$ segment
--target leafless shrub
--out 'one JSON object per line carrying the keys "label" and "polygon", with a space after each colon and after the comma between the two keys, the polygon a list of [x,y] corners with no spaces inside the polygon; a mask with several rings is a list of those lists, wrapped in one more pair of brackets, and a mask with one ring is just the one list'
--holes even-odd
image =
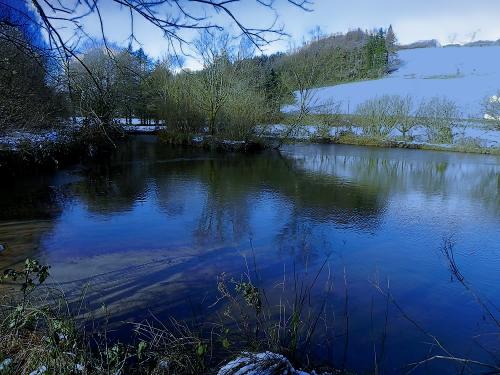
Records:
{"label": "leafless shrub", "polygon": [[417,116],[421,124],[426,128],[428,140],[429,142],[438,143],[445,143],[452,144],[454,138],[453,133],[453,129],[457,124],[461,116],[458,106],[452,101],[443,97],[435,97],[428,100],[424,100],[420,105]]}
{"label": "leafless shrub", "polygon": [[416,127],[418,123],[416,115],[417,109],[411,96],[400,97],[395,95],[392,100],[392,113],[395,118],[395,127],[401,134],[403,140],[409,140],[411,131]]}
{"label": "leafless shrub", "polygon": [[276,148],[280,147],[287,141],[299,135],[305,120],[309,115],[313,114],[320,104],[314,89],[321,71],[321,62],[317,59],[318,53],[309,54],[307,58],[297,55],[291,55],[290,60],[281,73],[281,79],[284,87],[287,92],[294,93],[295,98],[295,102],[290,108],[290,112],[287,120],[285,123],[285,129],[280,136],[280,141]]}
{"label": "leafless shrub", "polygon": [[168,62],[164,61],[155,66],[150,76],[146,82],[148,95],[151,99],[149,108],[157,119],[158,118],[168,125],[165,136],[177,143],[183,143],[182,140],[187,142],[195,135],[201,132],[204,126],[204,115],[193,98],[193,78],[191,74],[186,72],[182,72],[175,74],[170,70],[170,66]]}
{"label": "leafless shrub", "polygon": [[317,123],[316,127],[317,131],[317,136],[321,139],[329,139],[332,135],[332,130],[336,132],[337,129],[343,125],[344,121],[344,117],[341,111],[341,103],[330,102],[322,105],[317,109],[319,113],[314,117],[317,119]]}
{"label": "leafless shrub", "polygon": [[263,122],[267,113],[264,93],[257,87],[257,83],[252,80],[251,67],[248,60],[254,53],[254,49],[249,40],[245,38],[240,39],[238,44],[225,32],[213,32],[203,31],[195,43],[199,56],[203,63],[203,70],[191,73],[191,79],[190,94],[198,110],[205,118],[209,134],[214,138],[226,140],[248,141],[255,136],[256,126]]}
{"label": "leafless shrub", "polygon": [[396,103],[399,97],[385,95],[383,96],[368,100],[357,107],[356,112],[356,120],[363,129],[364,134],[370,136],[381,138],[387,138],[396,127],[400,119],[396,115],[396,110],[403,111],[404,107],[401,106],[397,108]]}

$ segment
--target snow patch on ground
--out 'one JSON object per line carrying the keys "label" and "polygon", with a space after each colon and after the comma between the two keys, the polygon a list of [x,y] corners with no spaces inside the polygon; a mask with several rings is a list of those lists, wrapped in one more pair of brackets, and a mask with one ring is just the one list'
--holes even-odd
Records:
{"label": "snow patch on ground", "polygon": [[[29,143],[33,145],[40,145],[41,147],[44,145],[68,141],[71,133],[78,130],[81,124],[77,118],[76,124],[66,126],[66,127],[59,130],[37,131],[14,131],[4,135],[0,135],[0,149],[9,150],[17,150],[22,143]],[[166,128],[164,125],[123,125],[123,131],[126,133],[139,133],[150,134],[155,133]]]}
{"label": "snow patch on ground", "polygon": [[192,138],[192,141],[195,143],[202,143],[204,141],[204,137],[202,136],[196,136]]}
{"label": "snow patch on ground", "polygon": [[166,129],[165,123],[161,120],[158,124],[152,125],[144,125],[141,119],[137,118],[128,119],[122,118],[114,118],[114,122],[122,127],[123,130],[127,133],[143,133],[141,134],[154,133]]}
{"label": "snow patch on ground", "polygon": [[161,130],[165,129],[166,127],[162,125],[123,125],[122,127],[125,132],[130,133],[154,133]]}
{"label": "snow patch on ground", "polygon": [[42,375],[46,373],[47,372],[47,368],[44,364],[37,369],[29,373],[31,374],[28,375]]}
{"label": "snow patch on ground", "polygon": [[239,141],[229,140],[224,140],[223,139],[222,144],[230,146],[234,146],[243,145],[247,142],[243,141]]}
{"label": "snow patch on ground", "polygon": [[0,362],[0,373],[4,371],[7,371],[9,367],[12,362],[12,360],[11,358],[7,358]]}
{"label": "snow patch on ground", "polygon": [[[142,125],[142,123],[141,119],[137,118],[132,118],[130,121],[130,125]],[[115,121],[120,124],[127,124],[128,119],[124,118],[116,118]]]}
{"label": "snow patch on ground", "polygon": [[26,131],[16,131],[4,136],[0,136],[0,149],[10,149],[14,150],[18,148],[21,143],[28,142],[34,144],[38,144],[55,143],[63,140],[64,136],[60,132],[55,130],[40,132],[35,133]]}
{"label": "snow patch on ground", "polygon": [[128,119],[122,118],[114,118],[114,122],[122,127],[125,132],[130,133],[154,133],[158,131],[166,128],[165,124],[162,120],[158,124],[152,125],[144,125],[141,119],[137,118]]}

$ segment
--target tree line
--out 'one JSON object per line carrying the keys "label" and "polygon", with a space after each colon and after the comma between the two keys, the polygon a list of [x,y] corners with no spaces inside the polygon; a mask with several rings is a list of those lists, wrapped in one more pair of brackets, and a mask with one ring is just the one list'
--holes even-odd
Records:
{"label": "tree line", "polygon": [[135,118],[139,118],[143,124],[167,124],[171,134],[181,138],[203,132],[215,137],[236,140],[247,140],[255,135],[259,124],[283,121],[281,106],[294,100],[293,92],[320,86],[355,80],[379,77],[388,72],[396,41],[392,28],[370,31],[354,30],[344,34],[315,37],[298,48],[292,48],[288,52],[257,56],[257,46],[244,34],[239,38],[234,38],[224,31],[204,29],[193,43],[197,58],[202,62],[202,69],[195,71],[182,68],[173,56],[156,59],[149,57],[142,49],[122,48],[105,43],[89,45],[76,59],[60,60],[40,39],[36,32],[22,22],[15,22],[15,16],[4,12],[0,21],[0,80],[0,132],[12,129],[53,127],[58,124],[70,124],[77,121],[84,125],[106,128],[120,119],[129,124]]}

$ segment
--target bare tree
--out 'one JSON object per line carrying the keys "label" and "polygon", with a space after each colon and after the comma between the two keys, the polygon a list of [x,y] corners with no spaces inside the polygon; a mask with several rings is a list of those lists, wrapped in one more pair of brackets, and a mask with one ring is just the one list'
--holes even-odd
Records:
{"label": "bare tree", "polygon": [[326,35],[319,25],[316,25],[315,27],[311,29],[308,33],[310,37],[311,42],[318,41],[322,40],[321,39],[326,37]]}
{"label": "bare tree", "polygon": [[282,78],[285,85],[290,92],[294,91],[297,99],[297,112],[305,115],[311,112],[318,104],[318,100],[314,93],[313,88],[317,85],[319,77],[321,73],[321,68],[322,62],[318,53],[312,53],[305,56],[293,56],[293,63],[286,67],[282,75]]}
{"label": "bare tree", "polygon": [[109,125],[117,115],[118,103],[118,79],[119,71],[115,62],[104,48],[96,48],[87,52],[81,59],[85,63],[85,68],[76,61],[69,65],[69,70],[67,74],[70,80],[73,91],[73,100],[78,114],[86,119],[88,124],[101,126],[100,127]]}
{"label": "bare tree", "polygon": [[196,86],[193,91],[197,104],[206,116],[208,128],[210,135],[215,136],[217,132],[217,123],[218,117],[223,107],[228,100],[231,92],[231,87],[236,77],[236,68],[234,64],[234,47],[231,43],[231,39],[228,33],[224,32],[219,32],[213,33],[206,30],[201,33],[199,37],[195,42],[195,47],[203,63],[203,70],[199,73],[195,75],[194,83]]}
{"label": "bare tree", "polygon": [[416,115],[416,110],[414,102],[411,96],[407,96],[403,97],[395,96],[394,95],[392,103],[392,113],[396,119],[395,123],[395,127],[401,134],[402,138],[406,141],[411,137],[410,133],[412,129],[416,127],[418,123]]}
{"label": "bare tree", "polygon": [[177,74],[171,71],[172,65],[171,59],[167,58],[157,63],[146,81],[145,88],[147,94],[150,110],[155,118],[162,121],[168,125],[169,140],[179,142],[189,141],[192,136],[199,133],[203,125],[203,117],[193,92],[196,88],[194,82],[195,76],[192,72],[182,71]]}
{"label": "bare tree", "polygon": [[429,142],[436,143],[452,143],[454,137],[453,130],[457,125],[461,117],[461,113],[456,103],[444,97],[433,97],[426,101],[423,101],[420,106],[417,113],[418,120],[423,124],[426,129]]}
{"label": "bare tree", "polygon": [[291,112],[290,121],[287,125],[285,130],[281,135],[281,139],[276,148],[280,148],[284,142],[297,135],[308,116],[324,109],[320,104],[315,92],[314,88],[317,83],[319,74],[321,73],[321,62],[316,53],[314,53],[305,58],[294,56],[293,64],[289,64],[282,73],[281,77],[282,81],[288,92],[293,92],[295,99],[295,103],[291,107]]}
{"label": "bare tree", "polygon": [[258,87],[258,83],[255,79],[254,65],[250,59],[255,54],[255,49],[250,40],[244,36],[240,38],[239,42],[230,37],[226,32],[213,32],[204,30],[194,44],[203,65],[203,70],[191,74],[192,82],[191,94],[199,110],[204,114],[209,134],[213,136],[222,136],[228,139],[237,140],[249,140],[253,135],[255,126],[265,111],[264,94]]}
{"label": "bare tree", "polygon": [[395,115],[395,108],[396,98],[388,95],[383,96],[370,99],[358,105],[356,109],[356,119],[358,123],[363,129],[364,134],[375,137],[384,139],[387,138],[396,127],[400,119]]}
{"label": "bare tree", "polygon": [[[82,40],[93,39],[86,31],[85,24],[88,20],[97,18],[100,26],[100,34],[98,42],[107,46],[107,39],[105,31],[106,16],[102,11],[103,4],[107,2],[107,11],[117,12],[121,10],[129,11],[129,39],[131,43],[138,42],[135,35],[136,19],[140,18],[148,22],[161,31],[172,48],[177,51],[181,50],[187,42],[182,34],[183,30],[222,30],[226,26],[231,26],[237,29],[259,48],[285,35],[283,27],[277,24],[277,16],[274,17],[274,21],[264,27],[255,27],[247,25],[240,19],[238,5],[244,0],[159,0],[155,1],[143,0],[80,0],[76,1],[62,0],[30,0],[36,15],[29,14],[24,10],[11,5],[10,1],[0,0],[0,8],[19,14],[27,21],[44,31],[50,48],[58,53],[64,60],[75,59],[85,66],[78,55]],[[274,7],[275,0],[254,0],[255,7],[258,9],[276,14]],[[310,11],[311,0],[281,0],[304,10]]]}
{"label": "bare tree", "polygon": [[144,89],[149,99],[148,110],[152,113],[156,120],[165,120],[168,114],[168,105],[171,92],[171,84],[173,81],[173,75],[170,62],[168,58],[163,58],[155,64],[151,72],[144,83]]}

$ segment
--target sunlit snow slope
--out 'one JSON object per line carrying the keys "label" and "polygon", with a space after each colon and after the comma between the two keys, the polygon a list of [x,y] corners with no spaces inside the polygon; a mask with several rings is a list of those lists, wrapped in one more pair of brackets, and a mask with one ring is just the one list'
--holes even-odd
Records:
{"label": "sunlit snow slope", "polygon": [[422,99],[437,96],[444,96],[456,102],[460,107],[464,116],[483,117],[482,103],[486,97],[496,94],[500,89],[500,47],[466,47],[428,48],[399,51],[400,68],[396,71],[383,79],[357,82],[335,86],[314,89],[314,104],[319,105],[333,102],[341,104],[342,113],[352,113],[358,104],[376,96],[391,95],[412,96],[417,103]]}

